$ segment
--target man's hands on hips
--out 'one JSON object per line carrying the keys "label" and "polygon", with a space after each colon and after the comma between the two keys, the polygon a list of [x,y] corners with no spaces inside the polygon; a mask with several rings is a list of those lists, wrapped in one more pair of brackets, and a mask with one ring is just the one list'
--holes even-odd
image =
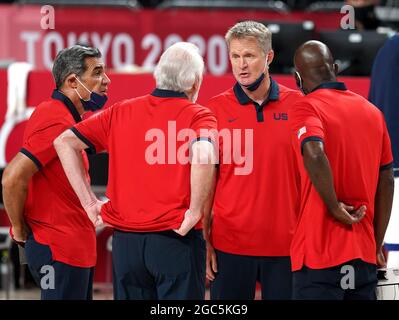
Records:
{"label": "man's hands on hips", "polygon": [[22,246],[24,246],[25,243],[29,234],[30,230],[26,223],[24,223],[20,225],[12,225],[12,239],[18,244]]}
{"label": "man's hands on hips", "polygon": [[108,201],[102,201],[98,199],[95,199],[95,200],[88,204],[89,205],[84,206],[84,210],[85,210],[90,220],[96,228],[99,227],[103,227],[104,225],[103,218],[102,220],[101,214],[101,210],[102,206]]}

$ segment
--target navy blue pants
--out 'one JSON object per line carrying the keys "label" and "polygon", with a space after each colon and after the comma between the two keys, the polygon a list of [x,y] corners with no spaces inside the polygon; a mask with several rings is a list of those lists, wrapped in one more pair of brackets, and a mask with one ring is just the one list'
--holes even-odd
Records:
{"label": "navy blue pants", "polygon": [[261,285],[262,300],[290,300],[292,297],[292,278],[290,257],[274,257],[246,256],[226,253],[216,249],[218,272],[215,278],[210,284],[210,292],[212,300],[253,300],[255,297],[256,284],[257,280]]}
{"label": "navy blue pants", "polygon": [[205,299],[205,271],[206,245],[200,230],[191,230],[187,235],[183,237],[170,230],[162,232],[138,233],[114,231],[112,245],[114,299],[123,300],[129,299],[136,300],[148,299],[171,300],[191,299],[200,300]]}
{"label": "navy blue pants", "polygon": [[49,246],[38,243],[32,235],[29,235],[25,245],[25,253],[29,269],[36,283],[41,289],[41,300],[92,300],[92,288],[93,284],[94,268],[84,268],[72,266],[52,259],[52,254]]}
{"label": "navy blue pants", "polygon": [[376,300],[377,273],[375,265],[364,262],[358,259],[334,267],[322,269],[311,269],[305,266],[301,270],[293,272],[293,298],[299,300]]}

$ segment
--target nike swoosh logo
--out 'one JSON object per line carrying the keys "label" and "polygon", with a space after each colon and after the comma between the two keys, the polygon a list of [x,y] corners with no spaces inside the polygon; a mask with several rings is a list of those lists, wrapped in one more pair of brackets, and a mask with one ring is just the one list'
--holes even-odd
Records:
{"label": "nike swoosh logo", "polygon": [[231,123],[232,122],[233,122],[239,118],[233,118],[231,119],[227,119],[227,121]]}

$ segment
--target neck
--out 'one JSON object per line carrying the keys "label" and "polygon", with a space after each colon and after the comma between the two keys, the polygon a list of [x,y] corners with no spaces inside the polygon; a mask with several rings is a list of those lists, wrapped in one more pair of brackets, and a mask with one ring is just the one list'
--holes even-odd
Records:
{"label": "neck", "polygon": [[241,87],[248,97],[259,104],[263,103],[266,99],[268,96],[270,89],[271,82],[270,81],[270,77],[266,74],[265,78],[260,85],[255,91],[249,91],[249,90],[242,86]]}
{"label": "neck", "polygon": [[59,91],[63,93],[65,96],[69,98],[76,108],[79,114],[81,115],[86,112],[84,109],[79,97],[75,91],[76,90],[70,89],[59,89]]}
{"label": "neck", "polygon": [[316,88],[321,85],[325,83],[335,82],[338,80],[335,77],[333,78],[331,78],[318,81],[314,81],[310,82],[310,86],[308,86],[312,88],[311,89],[309,92],[313,91]]}

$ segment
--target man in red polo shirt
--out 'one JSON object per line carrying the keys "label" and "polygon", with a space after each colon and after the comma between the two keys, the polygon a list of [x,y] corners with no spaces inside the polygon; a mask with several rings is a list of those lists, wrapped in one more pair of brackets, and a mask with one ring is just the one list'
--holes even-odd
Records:
{"label": "man in red polo shirt", "polygon": [[[86,214],[84,208],[85,204],[79,201],[65,175],[53,145],[54,139],[66,129],[81,121],[81,115],[88,110],[94,111],[101,108],[106,102],[106,92],[110,81],[104,71],[100,50],[77,45],[59,52],[54,62],[53,71],[56,87],[50,99],[39,104],[28,121],[23,140],[23,147],[5,169],[2,180],[4,204],[12,225],[11,233],[14,240],[24,246],[30,271],[41,288],[41,299],[91,299],[94,267],[96,263],[96,238],[94,226]],[[84,165],[83,172],[88,182],[88,158],[83,150],[78,156]]]}
{"label": "man in red polo shirt", "polygon": [[294,146],[300,163],[302,195],[299,221],[296,229],[291,248],[292,268],[294,272],[294,299],[375,299],[375,290],[377,282],[376,264],[384,265],[381,247],[389,220],[393,195],[393,187],[392,156],[389,137],[383,115],[377,108],[362,97],[346,89],[344,83],[336,81],[337,67],[329,50],[322,42],[310,41],[300,46],[295,55],[296,81],[306,96],[295,105],[290,114],[295,142]]}
{"label": "man in red polo shirt", "polygon": [[[114,228],[112,251],[114,295],[115,299],[205,299],[205,247],[200,220],[212,189],[215,171],[215,161],[212,157],[215,139],[212,129],[216,131],[216,119],[208,109],[195,103],[202,80],[204,64],[197,47],[189,43],[177,43],[164,52],[154,72],[157,87],[151,94],[119,102],[103,112],[75,126],[55,140],[56,148],[70,182],[82,202],[92,203],[92,217],[98,221],[102,220]],[[82,165],[77,155],[87,147],[98,152],[105,150],[109,152],[109,176],[106,196],[111,200],[101,207],[82,174]]]}
{"label": "man in red polo shirt", "polygon": [[252,21],[245,21],[237,24],[228,31],[226,36],[233,73],[237,81],[234,87],[212,98],[207,105],[215,114],[218,121],[220,153],[220,163],[211,224],[208,214],[204,222],[204,228],[208,237],[208,251],[207,274],[210,283],[211,299],[254,299],[257,280],[261,285],[262,299],[291,299],[292,277],[289,254],[289,250],[295,224],[299,201],[297,185],[299,181],[294,154],[292,149],[288,110],[300,97],[300,93],[278,84],[269,76],[269,67],[274,55],[271,46],[271,33],[263,24]]}

